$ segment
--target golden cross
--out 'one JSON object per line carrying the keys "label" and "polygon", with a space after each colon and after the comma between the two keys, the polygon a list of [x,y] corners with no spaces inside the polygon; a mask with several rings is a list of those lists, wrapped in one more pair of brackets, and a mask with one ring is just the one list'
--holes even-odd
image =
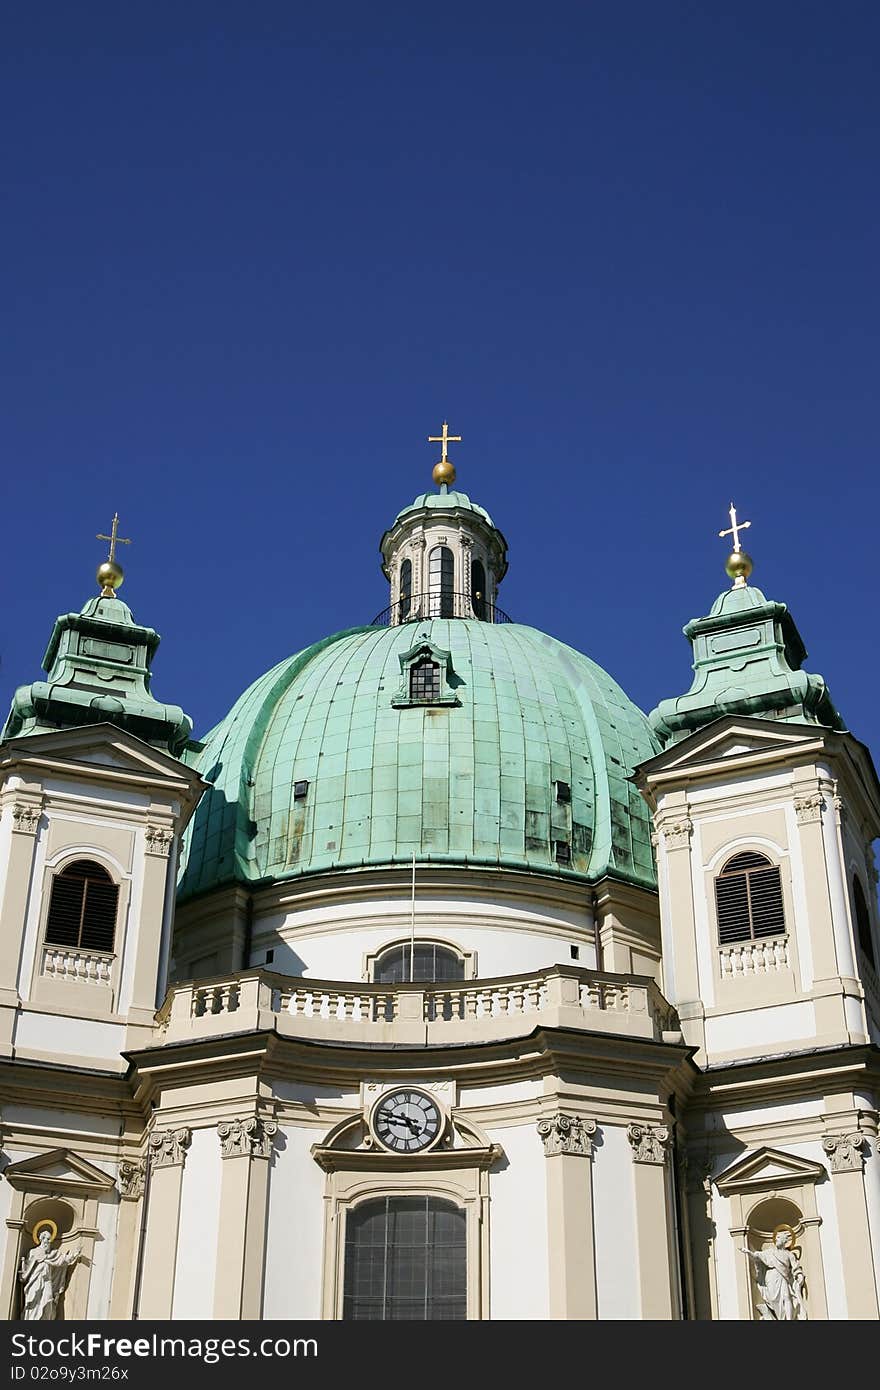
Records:
{"label": "golden cross", "polygon": [[118,536],[118,513],[114,514],[110,535],[106,535],[98,532],[95,538],[108,541],[110,544],[108,559],[111,563],[115,561],[115,553],[117,544],[131,544],[130,538],[122,538]]}
{"label": "golden cross", "polygon": [[730,529],[719,531],[719,537],[723,538],[729,535],[733,535],[733,550],[735,554],[741,552],[742,548],[739,538],[739,532],[750,527],[752,523],[749,521],[737,522],[736,510],[734,505],[731,501],[729,512],[731,523]]}
{"label": "golden cross", "polygon": [[448,442],[462,442],[462,436],[450,436],[448,433],[448,423],[444,421],[442,427],[442,432],[440,436],[428,436],[428,442],[440,442],[442,445],[442,455],[441,462],[447,461],[447,450]]}

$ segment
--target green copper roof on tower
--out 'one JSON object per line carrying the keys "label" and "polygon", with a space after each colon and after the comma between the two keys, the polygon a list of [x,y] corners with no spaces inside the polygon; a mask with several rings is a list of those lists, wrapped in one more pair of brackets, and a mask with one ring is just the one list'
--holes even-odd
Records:
{"label": "green copper roof on tower", "polygon": [[80,612],[58,616],[42,663],[49,679],[17,688],[2,735],[4,739],[105,721],[119,726],[176,756],[183,752],[192,730],[192,722],[180,707],[160,703],[150,694],[151,662],[161,639],[156,631],[136,623],[128,606],[114,592],[122,584],[123,573],[115,558],[116,543],[130,543],[117,535],[118,519],[115,515],[111,535],[97,537],[110,540],[110,554],[96,572],[101,594],[88,600]]}
{"label": "green copper roof on tower", "polygon": [[840,730],[846,725],[832,704],[824,679],[800,669],[808,653],[786,604],[768,600],[761,590],[747,583],[753,564],[739,543],[738,530],[752,523],[737,523],[735,509],[731,503],[732,530],[719,535],[734,534],[734,549],[727,562],[727,573],[735,580],[732,588],[720,593],[707,616],[691,620],[683,630],[693,648],[695,677],[689,693],[662,701],[649,717],[652,727],[664,746],[677,741],[721,716],[733,714],[800,723],[811,723]]}

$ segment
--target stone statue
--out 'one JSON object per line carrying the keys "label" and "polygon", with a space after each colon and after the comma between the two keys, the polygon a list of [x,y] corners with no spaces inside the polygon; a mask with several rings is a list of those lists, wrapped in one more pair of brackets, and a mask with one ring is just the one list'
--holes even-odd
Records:
{"label": "stone statue", "polygon": [[797,1252],[792,1246],[792,1231],[786,1227],[775,1232],[773,1243],[756,1252],[745,1247],[739,1247],[754,1265],[762,1300],[759,1306],[761,1320],[807,1320],[805,1277]]}
{"label": "stone statue", "polygon": [[47,1226],[40,1231],[37,1246],[21,1261],[20,1276],[24,1286],[22,1319],[27,1320],[55,1320],[58,1301],[64,1291],[68,1275],[68,1269],[81,1258],[81,1248],[67,1252],[51,1249],[52,1235]]}

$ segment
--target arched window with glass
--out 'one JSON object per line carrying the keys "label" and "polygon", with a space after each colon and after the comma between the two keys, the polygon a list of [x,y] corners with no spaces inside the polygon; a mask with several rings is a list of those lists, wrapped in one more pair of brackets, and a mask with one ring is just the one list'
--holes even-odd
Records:
{"label": "arched window with glass", "polygon": [[462,981],[465,977],[465,966],[463,958],[451,948],[434,942],[418,941],[412,944],[408,942],[396,944],[385,949],[376,958],[373,973],[374,982],[385,985],[412,981],[423,982]]}
{"label": "arched window with glass", "polygon": [[485,568],[481,560],[475,559],[471,567],[471,603],[475,617],[482,621],[486,619],[487,603]]}
{"label": "arched window with glass", "polygon": [[441,545],[433,548],[429,554],[428,571],[429,613],[431,617],[450,618],[454,616],[454,556],[449,546]]}
{"label": "arched window with glass", "polygon": [[763,855],[752,850],[736,854],[728,861],[715,881],[716,908],[719,945],[725,945],[781,935],[786,932],[783,895],[779,868]]}
{"label": "arched window with glass", "polygon": [[855,917],[857,939],[861,951],[871,967],[876,970],[876,960],[872,938],[870,916],[867,901],[860,880],[854,875],[852,883],[852,892]]}
{"label": "arched window with glass", "polygon": [[105,953],[114,951],[119,890],[107,871],[97,862],[83,859],[71,863],[53,877],[45,936],[47,944]]}
{"label": "arched window with glass", "polygon": [[467,1316],[467,1269],[466,1212],[452,1201],[426,1196],[388,1196],[370,1200],[349,1210],[346,1217],[343,1310],[343,1320],[465,1320]]}
{"label": "arched window with glass", "polygon": [[410,614],[412,603],[412,563],[410,559],[404,559],[400,567],[398,613],[398,621],[403,622]]}

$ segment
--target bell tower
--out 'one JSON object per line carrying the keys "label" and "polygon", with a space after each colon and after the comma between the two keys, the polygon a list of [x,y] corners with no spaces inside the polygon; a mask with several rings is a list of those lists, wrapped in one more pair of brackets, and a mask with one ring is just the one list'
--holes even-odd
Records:
{"label": "bell tower", "polygon": [[124,1071],[122,1052],[150,1036],[155,1008],[164,993],[170,944],[178,840],[205,784],[183,760],[192,726],[180,707],[158,703],[150,692],[150,667],[160,638],[154,630],[139,625],[116,592],[124,576],[115,556],[118,518],[114,518],[108,559],[98,569],[99,595],[56,621],[43,662],[48,678],[17,689],[0,744],[0,1054]]}
{"label": "bell tower", "polygon": [[450,435],[445,420],[440,435],[428,437],[428,442],[441,444],[442,454],[431,475],[439,491],[423,493],[401,512],[380,542],[383,572],[390,583],[389,625],[427,618],[460,618],[496,622],[497,589],[507,571],[507,544],[501,532],[495,527],[488,513],[455,487],[456,470],[448,455],[448,443],[462,441],[460,436]]}
{"label": "bell tower", "polygon": [[684,631],[694,651],[694,681],[687,694],[662,701],[649,717],[664,750],[639,768],[637,782],[653,813],[661,909],[665,993],[678,1010],[687,1042],[698,1047],[698,1064],[880,1039],[880,985],[877,978],[878,928],[872,841],[880,834],[880,783],[867,749],[846,728],[821,677],[802,670],[807,652],[790,612],[748,583],[753,563],[742,548],[735,510],[731,505],[733,548],[726,567],[734,586],[719,594],[708,615],[689,621]]}

